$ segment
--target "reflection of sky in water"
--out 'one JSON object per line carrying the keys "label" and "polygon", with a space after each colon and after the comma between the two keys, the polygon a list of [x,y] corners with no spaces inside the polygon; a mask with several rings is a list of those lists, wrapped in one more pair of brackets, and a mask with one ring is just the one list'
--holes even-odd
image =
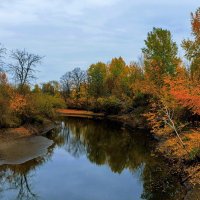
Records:
{"label": "reflection of sky in water", "polygon": [[[68,154],[65,150],[61,149],[56,149],[51,161],[43,166],[37,171],[36,178],[39,177],[40,181],[39,185],[35,185],[35,189],[42,199],[62,199],[85,200],[106,200],[139,199],[142,192],[142,186],[139,182],[137,177],[133,177],[128,170],[123,171],[121,175],[112,173],[108,166],[98,166],[94,164],[91,164],[85,156],[82,156],[78,159],[74,158]],[[41,188],[40,185],[46,186],[46,187]]]}

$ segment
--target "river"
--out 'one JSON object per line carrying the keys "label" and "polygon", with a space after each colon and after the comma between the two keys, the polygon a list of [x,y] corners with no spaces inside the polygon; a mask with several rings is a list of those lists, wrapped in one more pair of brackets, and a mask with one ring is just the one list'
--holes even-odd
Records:
{"label": "river", "polygon": [[[8,164],[5,158],[0,167],[0,199],[5,200],[27,200],[31,199],[46,200],[136,200],[142,199],[151,200],[177,200],[182,199],[184,192],[177,178],[171,175],[172,173],[170,169],[162,159],[158,157],[153,153],[152,148],[154,142],[145,131],[131,131],[124,128],[119,124],[113,122],[102,120],[94,120],[64,117],[60,119],[62,126],[48,133],[46,137],[50,143],[44,147],[47,149],[40,152],[39,156],[35,152],[29,153],[35,156],[27,158],[27,154],[25,159],[19,159],[15,164],[12,158]],[[33,139],[26,142],[26,147],[19,144],[21,152],[27,152],[27,149],[36,149]],[[23,154],[16,151],[15,156],[21,157]],[[19,164],[19,160],[25,161]],[[34,148],[30,147],[34,144]]]}

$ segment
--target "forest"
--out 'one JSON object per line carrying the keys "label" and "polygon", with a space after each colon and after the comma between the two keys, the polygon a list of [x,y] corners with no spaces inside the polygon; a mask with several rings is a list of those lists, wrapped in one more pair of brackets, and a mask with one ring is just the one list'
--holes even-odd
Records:
{"label": "forest", "polygon": [[[41,64],[43,57],[38,55],[29,53],[25,50],[15,50],[8,52],[2,45],[0,51],[1,64],[0,81],[0,128],[17,127],[26,123],[43,123],[43,120],[47,118],[53,120],[56,116],[56,110],[59,108],[65,108],[83,110],[88,110],[109,115],[134,115],[134,118],[147,126],[152,132],[160,137],[165,137],[171,134],[175,134],[183,147],[187,138],[180,137],[183,130],[198,130],[200,122],[200,34],[200,7],[195,12],[191,14],[191,39],[183,39],[181,46],[185,53],[184,58],[178,57],[178,46],[174,40],[170,31],[160,28],[153,28],[147,35],[141,57],[138,61],[127,64],[122,57],[114,58],[108,63],[99,62],[89,66],[87,70],[83,70],[78,67],[66,72],[59,81],[55,80],[40,84],[32,85],[32,81],[36,78],[37,67]],[[191,150],[195,157],[200,153],[200,145]],[[11,63],[4,62],[6,56],[10,57]],[[8,81],[8,77],[12,77],[12,81]]]}

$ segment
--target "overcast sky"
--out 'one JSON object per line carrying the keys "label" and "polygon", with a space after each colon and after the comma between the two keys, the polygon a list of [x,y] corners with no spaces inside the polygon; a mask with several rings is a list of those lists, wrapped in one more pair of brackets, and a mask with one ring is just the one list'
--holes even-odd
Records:
{"label": "overcast sky", "polygon": [[[61,75],[75,67],[80,67],[85,70],[89,65],[98,61],[108,62],[114,57],[122,56],[127,63],[137,59],[141,54],[141,48],[144,47],[144,40],[147,36],[147,32],[151,31],[153,27],[162,27],[171,31],[174,39],[179,45],[184,38],[190,37],[190,13],[196,10],[200,5],[200,0],[0,0],[0,42],[8,49],[25,49],[30,52],[45,56],[42,63],[38,68],[40,71],[38,81],[59,80]],[[184,53],[180,50],[180,56]]]}

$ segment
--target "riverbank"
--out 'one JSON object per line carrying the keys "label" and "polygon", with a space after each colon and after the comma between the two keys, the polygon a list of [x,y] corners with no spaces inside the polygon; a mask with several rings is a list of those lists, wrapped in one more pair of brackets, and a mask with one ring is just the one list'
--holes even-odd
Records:
{"label": "riverbank", "polygon": [[[161,138],[157,135],[153,135],[157,141],[155,147],[155,153],[164,157],[169,164],[169,166],[172,170],[172,174],[173,173],[181,177],[182,184],[186,186],[188,192],[184,200],[192,200],[199,199],[200,195],[200,164],[199,160],[195,159],[195,156],[200,153],[199,148],[200,150],[200,129],[195,129],[185,132],[181,133],[181,137],[185,145],[185,149],[180,145],[177,137],[173,134]],[[137,118],[133,115],[105,115],[102,113],[96,113],[89,111],[80,110],[62,109],[56,110],[60,115],[65,116],[81,117],[94,118],[99,118],[99,117],[108,119],[114,121],[112,120],[122,123],[126,127],[133,129],[138,128],[144,129],[148,128],[143,124],[145,123],[142,118]]]}

